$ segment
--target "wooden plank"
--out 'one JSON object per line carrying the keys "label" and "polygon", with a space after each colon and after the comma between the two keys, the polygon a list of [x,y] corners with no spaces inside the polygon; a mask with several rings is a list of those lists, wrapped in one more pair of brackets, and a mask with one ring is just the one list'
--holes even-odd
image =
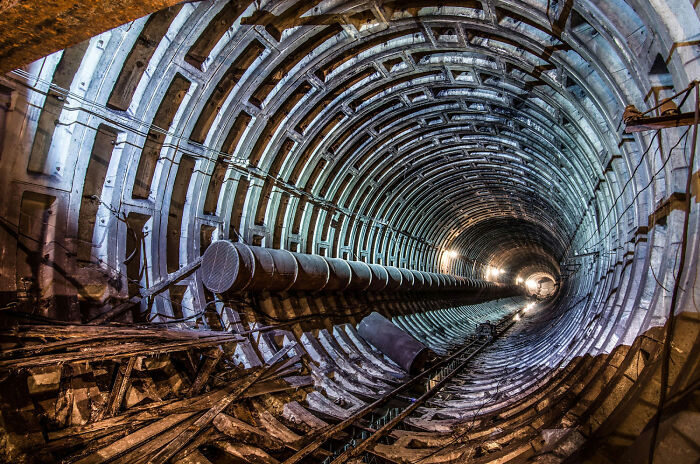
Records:
{"label": "wooden plank", "polygon": [[201,433],[185,447],[181,451],[177,453],[171,461],[174,463],[192,454],[196,456],[199,454],[199,447],[210,443],[217,440],[224,439],[224,435],[219,432],[213,427],[210,427]]}
{"label": "wooden plank", "polygon": [[114,385],[110,393],[107,405],[106,412],[109,416],[115,415],[119,410],[123,401],[125,394],[130,383],[131,374],[137,357],[133,356],[120,363]]}
{"label": "wooden plank", "polygon": [[179,423],[192,416],[195,413],[184,413],[182,414],[172,414],[156,422],[146,426],[127,436],[118,440],[102,449],[76,462],[75,464],[98,464],[114,458],[135,447],[141,443],[172,428]]}
{"label": "wooden plank", "polygon": [[[237,336],[216,331],[205,331],[170,329],[157,329],[136,326],[128,328],[108,326],[103,327],[78,325],[68,326],[31,326],[23,325],[11,330],[0,330],[0,334],[9,338],[18,339],[20,343],[26,343],[25,346],[4,350],[0,355],[0,359],[7,358],[17,360],[23,357],[27,358],[61,350],[72,351],[89,351],[92,346],[104,350],[123,344],[141,341],[151,345],[171,341],[206,340],[219,340],[224,343]],[[238,342],[245,340],[241,337],[234,340]],[[47,342],[47,339],[59,339],[61,340]]]}
{"label": "wooden plank", "polygon": [[239,388],[223,397],[208,411],[201,416],[191,425],[148,461],[153,464],[164,464],[169,460],[201,431],[204,427],[209,425],[213,421],[216,416],[235,400],[249,387],[263,375],[276,365],[287,353],[294,345],[289,345],[276,353],[269,361],[269,365],[250,376],[245,380]]}
{"label": "wooden plank", "polygon": [[158,281],[151,287],[142,291],[142,294],[134,297],[104,313],[88,322],[91,325],[97,325],[105,323],[127,311],[135,305],[139,303],[142,299],[151,297],[163,291],[170,286],[177,282],[196,269],[201,265],[202,257],[199,257],[171,274],[166,278]]}
{"label": "wooden plank", "polygon": [[61,372],[59,378],[59,391],[58,398],[55,405],[53,419],[55,424],[59,426],[65,426],[68,422],[70,417],[74,399],[73,396],[72,380],[73,370],[71,364],[64,364],[61,368]]}
{"label": "wooden plank", "polygon": [[289,446],[293,443],[301,439],[301,436],[300,436],[289,429],[272,415],[269,411],[264,411],[259,414],[260,422],[263,427],[268,433]]}
{"label": "wooden plank", "polygon": [[[288,368],[301,361],[303,355],[297,354],[280,364],[273,370],[272,370],[261,379],[264,380],[286,374],[291,371]],[[290,349],[296,347],[296,343],[292,345],[290,345]],[[293,372],[299,369],[292,369]]]}
{"label": "wooden plank", "polygon": [[195,339],[160,343],[155,345],[141,342],[123,343],[115,345],[98,347],[83,351],[26,357],[16,359],[0,360],[0,369],[11,369],[28,368],[80,361],[100,361],[135,356],[154,356],[166,353],[185,350],[189,348],[200,348],[230,342],[239,342],[240,337],[233,335],[215,338]]}
{"label": "wooden plank", "polygon": [[201,365],[194,381],[189,391],[189,397],[198,394],[208,381],[211,374],[221,358],[223,354],[223,352],[220,347],[216,347],[206,352],[204,361]]}
{"label": "wooden plank", "polygon": [[95,337],[97,338],[118,336],[122,337],[145,338],[155,337],[159,339],[177,340],[192,339],[204,339],[212,337],[227,337],[233,335],[219,331],[190,329],[156,328],[149,326],[132,325],[128,326],[118,326],[110,325],[100,326],[82,325],[20,325],[9,330],[4,328],[0,333],[10,336],[25,338],[33,337],[42,339],[49,338],[72,338],[83,339]]}
{"label": "wooden plank", "polygon": [[149,288],[142,291],[142,296],[144,298],[153,296],[163,291],[167,288],[180,280],[201,266],[202,257],[200,256],[171,274],[166,278],[156,282]]}
{"label": "wooden plank", "polygon": [[86,446],[87,451],[82,449],[81,453],[86,455],[97,449],[105,446],[128,433],[128,427],[125,423],[111,427],[107,427],[77,435],[73,435],[58,439],[53,441],[49,440],[44,449],[50,452],[53,452],[81,446]]}
{"label": "wooden plank", "polygon": [[313,379],[309,376],[304,385],[296,384],[298,385],[292,385],[281,379],[277,379],[268,381],[260,382],[251,387],[244,393],[243,397],[247,398],[251,398],[265,394],[273,393],[290,390],[296,390],[301,387],[313,385]]}
{"label": "wooden plank", "polygon": [[217,440],[212,444],[215,446],[236,459],[245,462],[264,464],[279,464],[279,461],[269,455],[264,451],[256,447],[241,443],[232,443],[222,440]]}
{"label": "wooden plank", "polygon": [[214,427],[227,436],[241,442],[250,444],[274,451],[279,451],[285,448],[285,443],[254,426],[221,412],[214,418],[213,423]]}
{"label": "wooden plank", "polygon": [[131,450],[114,461],[114,464],[145,464],[154,453],[165,446],[196,421],[198,416],[194,415],[176,426],[167,430],[155,437],[144,442],[137,448]]}
{"label": "wooden plank", "polygon": [[[320,419],[316,416],[312,414],[305,408],[296,401],[288,402],[284,407],[284,411],[285,417],[293,422],[306,424],[311,430],[325,430],[329,427],[328,423]],[[306,454],[303,455],[305,456],[309,454],[314,450],[308,450],[304,449],[299,451]],[[335,432],[340,433],[341,429]]]}

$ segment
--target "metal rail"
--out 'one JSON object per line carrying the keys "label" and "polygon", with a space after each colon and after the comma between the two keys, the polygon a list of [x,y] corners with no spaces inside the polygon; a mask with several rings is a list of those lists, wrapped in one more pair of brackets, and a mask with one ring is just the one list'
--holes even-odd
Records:
{"label": "metal rail", "polygon": [[324,460],[322,464],[335,463],[342,463],[363,452],[369,446],[387,434],[410,414],[438,392],[455,375],[477,354],[513,325],[513,313],[496,323],[497,331],[493,338],[482,342],[475,339],[444,360],[418,374],[409,380],[341,422],[322,430],[314,440],[283,462],[283,464],[295,464],[312,453],[332,437],[371,412],[376,410],[405,390],[417,384],[428,375],[426,383],[427,392],[402,410],[395,408],[382,415],[379,419],[372,421],[372,426],[381,426],[372,433],[364,429],[357,435],[352,437],[347,444],[335,453]]}
{"label": "metal rail", "polygon": [[[437,383],[419,398],[390,420],[384,425],[369,436],[360,442],[355,441],[355,446],[348,448],[329,463],[335,464],[341,464],[345,462],[349,459],[357,456],[364,452],[370,446],[389,433],[414,411],[424,403],[440,391],[450,380],[462,370],[472,359],[476,355],[512,326],[515,322],[512,316],[508,316],[497,324],[497,327],[507,323],[505,327],[498,329],[496,334],[490,339],[476,346],[476,342],[472,342],[463,349],[455,356],[451,357],[447,365],[439,370],[437,376],[429,380],[428,387],[437,377]],[[451,371],[445,372],[447,367],[455,366]]]}

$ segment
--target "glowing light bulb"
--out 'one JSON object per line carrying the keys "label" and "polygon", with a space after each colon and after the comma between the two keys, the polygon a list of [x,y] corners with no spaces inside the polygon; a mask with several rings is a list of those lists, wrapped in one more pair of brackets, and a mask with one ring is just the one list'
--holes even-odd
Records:
{"label": "glowing light bulb", "polygon": [[516,279],[516,284],[522,284],[524,280],[522,279],[524,278],[518,277]]}
{"label": "glowing light bulb", "polygon": [[519,321],[520,319],[520,315],[518,314],[516,314],[513,319],[515,321]]}

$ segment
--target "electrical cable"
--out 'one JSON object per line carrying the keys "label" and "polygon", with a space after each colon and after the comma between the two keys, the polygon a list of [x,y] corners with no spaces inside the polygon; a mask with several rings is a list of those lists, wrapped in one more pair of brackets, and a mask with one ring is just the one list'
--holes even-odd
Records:
{"label": "electrical cable", "polygon": [[[599,225],[595,232],[599,232],[602,227],[602,223],[613,211],[619,199],[623,194],[641,165],[652,146],[654,139],[659,135],[658,131],[652,138],[647,148],[642,154],[639,161],[620,192],[614,201],[613,204],[606,214],[604,218],[599,221]],[[645,114],[659,107],[663,104],[684,93],[686,98],[698,81],[694,81],[687,88],[668,98],[663,101],[658,105],[646,111]],[[629,209],[630,205],[618,216],[618,220],[608,229],[608,234],[591,246],[594,247],[601,243],[610,234],[612,229],[618,224],[621,216]],[[672,151],[678,146],[677,142],[669,152],[669,156],[660,169],[653,175],[651,180],[653,181],[658,173],[663,169],[671,156]],[[594,232],[590,238],[578,247],[581,248],[586,247],[589,242],[596,236]],[[632,203],[638,198],[639,194],[645,190],[650,184],[645,188],[641,189],[634,198]],[[573,242],[573,236],[571,241],[567,249],[571,249]],[[686,135],[690,129],[689,127],[684,135]],[[684,97],[683,102],[686,101]]]}
{"label": "electrical cable", "polygon": [[675,312],[678,301],[680,287],[685,266],[690,216],[693,171],[698,137],[698,126],[700,122],[700,83],[694,82],[696,99],[695,103],[693,136],[687,170],[688,170],[685,189],[685,209],[678,267],[678,272],[674,282],[670,305],[666,331],[664,339],[661,373],[661,383],[657,411],[653,419],[653,427],[648,459],[649,464],[653,464],[656,450],[661,419],[666,400],[670,371],[670,363],[672,343],[676,320]]}
{"label": "electrical cable", "polygon": [[624,215],[631,207],[635,205],[635,202],[641,194],[649,188],[657,178],[657,177],[664,169],[670,160],[672,151],[676,148],[688,133],[690,129],[687,129],[684,134],[669,151],[669,155],[659,169],[652,176],[647,184],[638,191],[629,203],[618,216],[615,222],[608,228],[608,232],[592,245],[586,246],[589,241],[593,239],[596,233],[601,231],[602,224],[599,225],[589,239],[578,247],[580,248],[587,246],[585,248],[595,247],[601,244],[612,232],[622,219]]}

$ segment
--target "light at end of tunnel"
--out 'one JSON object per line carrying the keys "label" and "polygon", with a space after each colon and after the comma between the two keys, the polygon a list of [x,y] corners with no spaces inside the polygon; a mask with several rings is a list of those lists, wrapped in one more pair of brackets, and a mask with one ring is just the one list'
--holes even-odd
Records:
{"label": "light at end of tunnel", "polygon": [[526,287],[530,290],[534,290],[537,286],[537,283],[533,280],[527,280],[525,283]]}
{"label": "light at end of tunnel", "polygon": [[445,252],[445,256],[448,258],[453,259],[457,257],[458,255],[458,253],[456,251],[452,250],[448,250]]}
{"label": "light at end of tunnel", "polygon": [[486,271],[485,276],[486,274],[486,278],[495,277],[505,273],[505,270],[502,269],[489,266]]}

